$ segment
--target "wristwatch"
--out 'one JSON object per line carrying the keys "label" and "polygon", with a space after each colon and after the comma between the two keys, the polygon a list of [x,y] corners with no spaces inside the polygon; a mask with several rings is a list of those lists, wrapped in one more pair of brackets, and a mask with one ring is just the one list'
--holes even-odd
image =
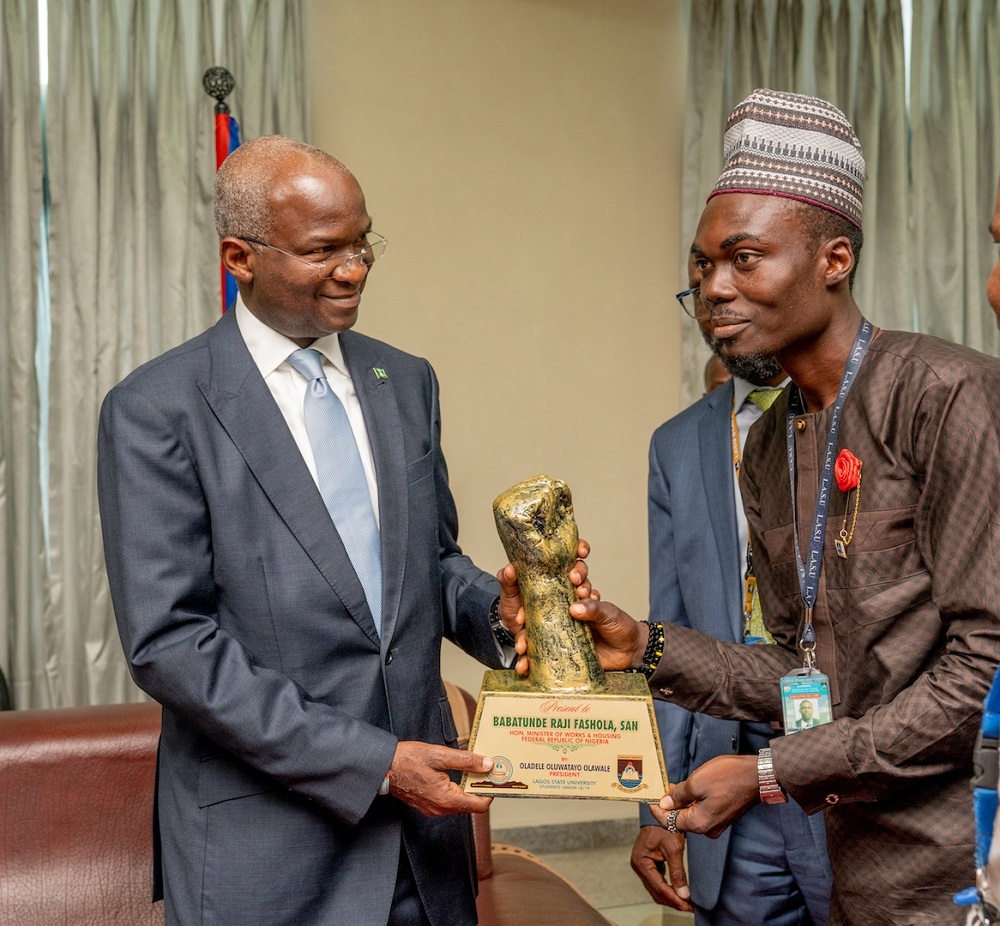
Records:
{"label": "wristwatch", "polygon": [[491,605],[489,617],[490,626],[497,641],[502,647],[513,647],[515,642],[515,638],[503,624],[499,614],[499,596]]}
{"label": "wristwatch", "polygon": [[761,801],[768,804],[785,803],[789,800],[787,795],[778,782],[774,773],[772,757],[772,752],[770,748],[761,748],[758,753],[758,770],[759,792]]}

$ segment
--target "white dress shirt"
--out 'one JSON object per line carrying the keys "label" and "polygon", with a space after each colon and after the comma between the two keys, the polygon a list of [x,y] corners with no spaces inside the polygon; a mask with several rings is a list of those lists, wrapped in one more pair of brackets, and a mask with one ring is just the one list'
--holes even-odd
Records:
{"label": "white dress shirt", "polygon": [[[297,344],[261,322],[238,297],[235,306],[237,324],[251,356],[276,402],[284,418],[314,481],[318,483],[315,461],[306,427],[303,406],[307,379],[287,363],[288,356],[299,348]],[[369,489],[377,524],[379,520],[378,490],[371,447],[356,390],[345,363],[338,334],[334,333],[318,339],[308,346],[323,355],[323,370],[331,387],[344,406],[356,440]]]}

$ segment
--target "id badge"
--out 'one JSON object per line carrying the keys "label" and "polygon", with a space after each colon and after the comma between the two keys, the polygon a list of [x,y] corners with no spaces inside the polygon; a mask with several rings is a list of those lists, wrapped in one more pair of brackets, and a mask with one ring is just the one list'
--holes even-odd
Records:
{"label": "id badge", "polygon": [[813,669],[801,668],[780,679],[780,687],[785,733],[787,734],[821,725],[832,721],[829,682],[828,676]]}

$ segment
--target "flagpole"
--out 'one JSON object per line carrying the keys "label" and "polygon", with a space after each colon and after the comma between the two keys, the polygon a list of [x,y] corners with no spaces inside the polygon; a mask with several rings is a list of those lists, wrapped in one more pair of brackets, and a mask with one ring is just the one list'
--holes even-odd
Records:
{"label": "flagpole", "polygon": [[[230,109],[225,100],[235,87],[235,81],[231,73],[223,67],[211,67],[203,74],[203,87],[206,93],[217,101],[214,110],[215,140],[215,166],[216,172],[228,156],[239,144],[239,130],[235,119],[230,115]],[[222,309],[223,315],[235,297],[235,282],[220,261],[220,286]]]}

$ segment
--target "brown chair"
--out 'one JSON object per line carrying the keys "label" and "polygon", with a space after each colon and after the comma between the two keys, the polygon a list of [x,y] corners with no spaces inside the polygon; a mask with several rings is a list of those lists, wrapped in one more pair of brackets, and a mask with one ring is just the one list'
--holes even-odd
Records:
{"label": "brown chair", "polygon": [[[161,711],[158,704],[144,704],[0,712],[0,923],[27,926],[153,926],[163,923],[162,903],[152,904],[152,800]],[[577,926],[611,926],[572,885],[530,853],[513,846],[491,844],[488,814],[474,817],[480,887],[478,905],[480,926],[548,926],[569,922]],[[476,702],[465,691],[448,684],[457,726],[466,743]]]}
{"label": "brown chair", "polygon": [[28,926],[140,926],[163,923],[162,904],[152,905],[152,799],[156,751],[160,726],[160,708],[155,703],[45,710],[8,711],[0,713],[0,922]]}

